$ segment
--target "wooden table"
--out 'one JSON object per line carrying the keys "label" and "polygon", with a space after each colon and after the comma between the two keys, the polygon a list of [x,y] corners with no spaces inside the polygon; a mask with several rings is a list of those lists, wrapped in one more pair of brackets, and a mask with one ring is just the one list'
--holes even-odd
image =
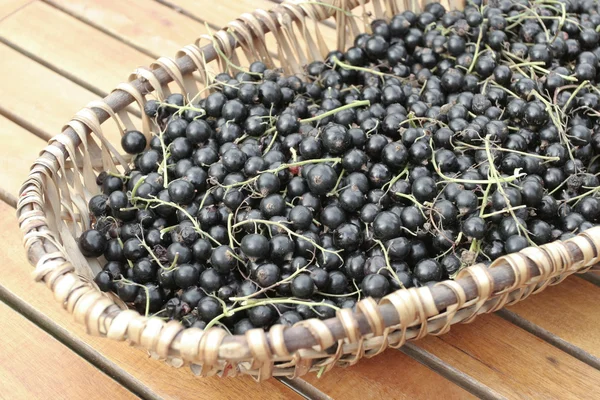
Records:
{"label": "wooden table", "polygon": [[[0,5],[0,194],[0,230],[3,234],[2,255],[3,267],[0,278],[0,399],[63,398],[174,398],[183,399],[290,398],[405,399],[428,398],[600,398],[600,292],[598,276],[573,277],[506,311],[480,317],[473,324],[457,326],[443,337],[430,337],[345,369],[336,369],[320,378],[312,375],[293,381],[274,379],[259,385],[249,379],[196,378],[186,369],[174,369],[125,344],[88,336],[55,302],[46,288],[32,281],[22,246],[14,208],[19,187],[25,178],[29,166],[44,145],[78,109],[91,100],[105,95],[139,65],[147,65],[158,55],[173,55],[180,48],[211,28],[218,28],[241,13],[275,5],[269,0],[171,0],[29,0],[1,0]],[[333,30],[325,28],[325,39],[333,40]]]}

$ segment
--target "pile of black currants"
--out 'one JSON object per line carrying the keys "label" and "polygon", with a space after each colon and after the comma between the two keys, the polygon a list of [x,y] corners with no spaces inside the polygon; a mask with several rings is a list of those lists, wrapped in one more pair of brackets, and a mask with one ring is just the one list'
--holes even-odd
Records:
{"label": "pile of black currants", "polygon": [[310,62],[302,76],[288,76],[257,61],[234,76],[224,73],[216,75],[203,96],[190,99],[176,93],[161,101],[150,100],[143,111],[155,121],[155,132],[150,139],[135,130],[124,133],[121,147],[134,157],[132,171],[124,175],[102,172],[97,179],[102,191],[88,202],[93,229],[83,232],[78,243],[85,257],[100,257],[104,266],[94,280],[101,290],[114,292],[123,302],[144,314],[182,321],[184,325],[204,328],[219,325],[236,334],[277,324],[292,325],[307,318],[332,318],[339,308],[350,308],[367,295],[378,299],[398,289],[428,285],[453,277],[463,268],[478,262],[488,263],[505,254],[560,239],[566,239],[596,224],[600,216],[599,180],[600,166],[600,89],[599,4],[594,0],[490,0],[486,5],[471,3],[462,11],[447,11],[438,3],[428,4],[422,14],[405,11],[388,21],[373,20],[370,33],[360,34],[347,51],[332,51],[324,62]]}

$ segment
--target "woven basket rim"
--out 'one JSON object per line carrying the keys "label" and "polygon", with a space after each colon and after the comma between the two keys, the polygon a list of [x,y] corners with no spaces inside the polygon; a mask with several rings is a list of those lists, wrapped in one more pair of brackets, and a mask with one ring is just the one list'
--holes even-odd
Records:
{"label": "woven basket rim", "polygon": [[[549,284],[558,283],[570,274],[584,272],[598,262],[600,251],[600,227],[593,228],[565,242],[556,242],[537,248],[531,248],[498,259],[488,268],[478,264],[463,270],[456,280],[448,280],[433,286],[399,290],[385,297],[379,305],[371,298],[357,303],[357,312],[342,309],[334,318],[324,321],[316,319],[304,321],[291,329],[277,324],[266,333],[261,329],[252,330],[242,336],[229,335],[219,327],[204,331],[194,328],[185,328],[177,321],[165,322],[155,317],[145,317],[132,310],[123,310],[110,298],[100,292],[88,280],[80,278],[59,244],[60,233],[52,232],[47,218],[55,218],[44,199],[49,178],[53,183],[77,148],[87,144],[87,135],[101,131],[100,125],[124,107],[113,107],[114,104],[144,103],[146,93],[157,90],[166,82],[175,81],[182,87],[186,86],[185,77],[205,60],[219,57],[214,45],[218,44],[221,52],[230,52],[240,42],[223,30],[214,35],[217,40],[206,46],[190,45],[180,51],[176,60],[160,58],[158,67],[150,70],[138,69],[128,84],[119,85],[113,93],[101,101],[92,102],[66,126],[63,132],[54,138],[38,158],[21,189],[17,212],[29,260],[35,267],[34,278],[44,282],[68,311],[74,314],[75,320],[86,325],[89,333],[119,340],[129,340],[180,366],[184,361],[203,366],[199,372],[202,376],[223,373],[233,375],[239,370],[262,380],[274,375],[298,376],[315,369],[328,369],[339,363],[350,366],[361,358],[376,355],[388,347],[399,347],[408,339],[418,339],[429,333],[438,334],[445,333],[453,323],[470,321],[480,313],[494,311],[542,290]],[[244,23],[247,30],[254,33],[252,23],[262,24],[265,31],[275,31],[294,20],[323,19],[337,12],[336,19],[345,31],[347,20],[344,13],[327,6],[336,0],[328,0],[318,5],[286,1],[269,12],[259,10],[237,23]],[[399,9],[393,0],[375,0],[378,17]],[[364,0],[349,0],[344,3],[351,9],[363,4]],[[338,342],[336,354],[328,354],[326,350]]]}

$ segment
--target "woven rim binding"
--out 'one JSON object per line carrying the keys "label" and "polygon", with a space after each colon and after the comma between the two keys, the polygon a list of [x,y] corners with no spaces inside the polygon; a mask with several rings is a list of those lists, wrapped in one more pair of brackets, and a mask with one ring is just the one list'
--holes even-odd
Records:
{"label": "woven rim binding", "polygon": [[[178,367],[188,363],[194,373],[202,376],[248,374],[261,381],[273,376],[297,377],[313,370],[327,371],[336,365],[354,365],[360,358],[374,356],[388,347],[400,347],[408,340],[418,339],[428,334],[443,334],[455,323],[472,321],[478,314],[495,311],[560,282],[571,274],[586,272],[600,260],[600,227],[590,229],[569,240],[526,249],[500,258],[489,267],[479,264],[462,270],[456,280],[440,282],[434,286],[395,291],[377,303],[370,297],[357,303],[356,312],[346,309],[339,310],[335,318],[323,321],[315,319],[304,321],[290,328],[275,324],[267,333],[257,328],[235,337],[219,327],[204,331],[196,328],[185,329],[178,321],[165,322],[159,318],[142,316],[136,311],[130,310],[114,296],[100,292],[92,281],[93,274],[101,269],[97,260],[86,260],[78,250],[75,238],[89,226],[87,200],[98,192],[94,171],[105,170],[116,172],[126,170],[129,157],[120,155],[104,136],[101,124],[111,118],[121,132],[136,128],[124,108],[134,101],[142,111],[141,131],[149,137],[154,123],[142,112],[148,93],[162,100],[170,93],[167,83],[173,82],[192,99],[205,84],[214,70],[225,71],[229,65],[223,55],[236,64],[240,57],[262,60],[269,65],[274,65],[265,37],[269,31],[275,37],[281,67],[288,73],[300,73],[307,60],[322,60],[329,50],[317,22],[334,16],[337,26],[337,47],[344,48],[360,30],[357,21],[345,11],[361,6],[363,17],[368,16],[365,0],[327,0],[317,3],[289,0],[269,11],[258,10],[243,15],[212,36],[204,37],[180,50],[174,59],[161,57],[148,68],[139,68],[103,100],[90,103],[76,115],[42,152],[21,189],[17,212],[29,260],[35,267],[33,275],[36,280],[45,282],[57,301],[93,334],[142,346],[154,356]],[[385,18],[406,9],[421,10],[425,1],[373,0],[374,17]],[[444,6],[456,5],[461,9],[462,1],[441,1]],[[211,43],[200,48],[200,42],[207,39]]]}

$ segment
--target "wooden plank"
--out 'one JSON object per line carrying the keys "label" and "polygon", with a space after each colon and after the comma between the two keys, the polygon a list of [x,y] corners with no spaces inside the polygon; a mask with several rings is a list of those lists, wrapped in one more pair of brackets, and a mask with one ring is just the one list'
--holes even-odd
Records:
{"label": "wooden plank", "polygon": [[17,196],[20,187],[26,178],[30,167],[37,157],[40,151],[45,146],[45,141],[36,136],[4,117],[0,116],[0,140],[3,144],[0,147],[0,187],[13,195]]}
{"label": "wooden plank", "polygon": [[104,94],[108,93],[121,82],[138,66],[148,66],[154,59],[150,57],[49,5],[41,2],[36,2],[0,21],[0,36],[6,41],[52,66],[53,69],[85,86],[96,88]]}
{"label": "wooden plank", "polygon": [[549,287],[542,292],[529,298],[525,301],[509,307],[508,310],[545,329],[558,336],[562,339],[582,349],[595,356],[600,358],[600,338],[597,333],[600,322],[600,313],[597,308],[600,303],[600,288],[593,284],[578,277],[570,277],[558,285]]}
{"label": "wooden plank", "polygon": [[0,398],[17,400],[51,398],[88,399],[104,399],[108,398],[125,399],[135,399],[134,395],[122,386],[83,359],[71,350],[2,302],[0,302],[0,335],[2,339],[2,351],[0,351]]}
{"label": "wooden plank", "polygon": [[[226,2],[212,2],[210,7],[201,7],[201,1],[195,0],[158,0],[162,3],[168,4],[176,9],[180,9],[184,13],[198,20],[207,22],[216,28],[221,28],[226,26],[230,21],[234,20],[244,13],[250,13],[258,9],[269,10],[278,5],[278,4],[268,0],[241,0]],[[325,41],[333,45],[336,43],[336,31],[329,26],[321,25],[321,32]],[[267,35],[267,44],[276,46],[274,37],[271,35]],[[314,33],[313,24],[309,23],[307,26],[312,34]],[[274,46],[272,50],[277,49]]]}
{"label": "wooden plank", "polygon": [[0,20],[1,20],[11,15],[21,9],[28,6],[31,3],[37,0],[3,0],[0,9]]}
{"label": "wooden plank", "polygon": [[210,378],[199,378],[194,376],[187,367],[176,369],[158,361],[151,360],[144,351],[130,347],[126,344],[87,335],[82,326],[74,323],[72,317],[59,307],[48,289],[41,284],[33,282],[30,275],[32,268],[27,262],[21,242],[14,210],[4,203],[0,203],[0,228],[5,234],[4,248],[6,253],[3,259],[4,272],[0,277],[0,285],[42,314],[48,323],[68,336],[75,346],[85,347],[88,351],[92,351],[111,365],[113,374],[123,376],[152,391],[157,397],[185,399],[190,398],[230,399],[234,398],[263,399],[284,399],[297,398],[296,394],[275,380],[270,380],[258,385],[249,376],[232,379]]}
{"label": "wooden plank", "polygon": [[[202,34],[207,33],[205,26],[184,16],[168,7],[153,1],[143,0],[130,0],[126,1],[108,0],[45,0],[49,3],[114,36],[154,57],[163,56],[172,56],[184,45],[192,43]],[[201,7],[205,10],[214,3],[206,1]]]}
{"label": "wooden plank", "polygon": [[[79,86],[70,80],[54,72],[4,44],[0,44],[0,72],[0,84],[4,101],[0,102],[0,113],[44,139],[48,140],[60,132],[62,127],[82,108],[90,101],[100,99],[97,95]],[[113,121],[103,124],[103,133],[112,143],[118,145],[121,134]],[[140,123],[135,116],[130,116],[135,125]]]}
{"label": "wooden plank", "polygon": [[402,352],[388,348],[385,352],[373,358],[360,360],[358,364],[347,368],[335,368],[318,378],[315,374],[306,375],[303,379],[335,399],[345,398],[376,399],[432,399],[436,398],[455,399],[467,399],[475,397],[432,370],[427,368]]}
{"label": "wooden plank", "polygon": [[0,112],[11,119],[24,120],[31,124],[36,133],[44,138],[49,139],[60,132],[61,128],[78,110],[98,96],[84,89],[67,79],[51,71],[4,44],[0,44],[0,68],[3,72],[0,76],[0,84],[3,100],[0,104]]}
{"label": "wooden plank", "polygon": [[595,271],[591,271],[587,273],[580,276],[582,277],[582,278],[597,286],[600,286],[600,272]]}
{"label": "wooden plank", "polygon": [[427,337],[418,343],[421,347],[454,366],[506,397],[511,398],[550,398],[573,399],[593,398],[593,393],[600,393],[600,371],[589,366],[536,337],[495,315],[485,315],[477,318],[471,325],[455,325],[447,334],[437,337]]}
{"label": "wooden plank", "polygon": [[242,0],[222,2],[211,2],[209,7],[202,7],[209,3],[205,0],[158,0],[159,2],[181,11],[183,13],[188,14],[201,21],[205,21],[216,28],[220,28],[225,27],[228,23],[244,13],[250,13],[258,9],[267,11],[278,5],[268,0]]}

